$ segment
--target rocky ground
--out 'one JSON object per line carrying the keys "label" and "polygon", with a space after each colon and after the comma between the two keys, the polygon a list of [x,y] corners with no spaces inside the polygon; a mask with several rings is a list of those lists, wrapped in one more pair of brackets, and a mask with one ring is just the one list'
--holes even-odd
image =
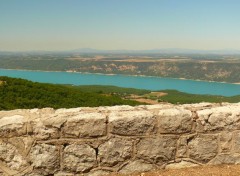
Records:
{"label": "rocky ground", "polygon": [[[239,176],[240,174],[240,165],[219,165],[217,166],[207,166],[195,167],[178,169],[164,170],[162,170],[150,172],[134,174],[127,175],[128,176]],[[126,175],[118,174],[112,174],[109,176],[126,176]]]}

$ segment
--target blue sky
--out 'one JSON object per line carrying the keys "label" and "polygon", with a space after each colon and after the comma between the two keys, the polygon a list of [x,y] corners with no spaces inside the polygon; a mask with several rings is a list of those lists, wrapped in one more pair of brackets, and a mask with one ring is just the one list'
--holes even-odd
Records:
{"label": "blue sky", "polygon": [[170,48],[207,49],[240,49],[240,0],[0,0],[0,50],[69,50],[79,48],[114,49],[134,49],[138,50],[143,49]]}

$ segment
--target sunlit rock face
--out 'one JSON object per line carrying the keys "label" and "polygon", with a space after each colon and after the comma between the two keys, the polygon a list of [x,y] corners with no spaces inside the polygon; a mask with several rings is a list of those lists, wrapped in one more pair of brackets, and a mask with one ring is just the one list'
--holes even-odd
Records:
{"label": "sunlit rock face", "polygon": [[240,103],[233,104],[225,103],[221,104],[202,103],[198,104],[172,105],[145,105],[133,107],[129,106],[100,107],[96,108],[87,108],[61,109],[55,110],[50,108],[40,109],[4,111],[0,111],[0,175],[55,175],[59,176],[66,175],[106,175],[113,172],[117,172],[127,174],[135,172],[143,172],[160,168],[173,168],[192,167],[201,165],[232,164],[240,164]]}

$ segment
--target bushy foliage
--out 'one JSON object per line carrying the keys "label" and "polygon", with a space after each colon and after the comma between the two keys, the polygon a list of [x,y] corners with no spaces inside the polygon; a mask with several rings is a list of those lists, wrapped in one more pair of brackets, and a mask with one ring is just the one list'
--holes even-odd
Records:
{"label": "bushy foliage", "polygon": [[173,90],[165,90],[161,92],[164,92],[168,94],[164,96],[162,96],[159,100],[159,102],[167,102],[175,104],[180,104],[193,103],[208,102],[217,103],[226,102],[235,103],[240,102],[240,96],[234,96],[230,97],[211,95],[206,95],[190,94]]}
{"label": "bushy foliage", "polygon": [[73,87],[66,86],[62,85],[58,85],[39,83],[29,81],[22,79],[3,77],[0,76],[2,83],[0,86],[0,110],[8,110],[22,108],[42,108],[46,107],[59,108],[88,107],[121,105],[125,104],[128,105],[138,105],[138,102],[128,100],[124,100],[117,96],[106,96],[95,93],[83,92]]}

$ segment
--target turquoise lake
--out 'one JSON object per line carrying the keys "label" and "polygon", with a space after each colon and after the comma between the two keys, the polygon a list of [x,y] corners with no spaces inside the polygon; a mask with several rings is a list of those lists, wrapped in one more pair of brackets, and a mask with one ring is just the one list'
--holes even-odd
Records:
{"label": "turquoise lake", "polygon": [[47,83],[62,84],[85,85],[112,85],[122,87],[136,88],[141,89],[156,90],[173,89],[178,90],[184,92],[198,94],[205,94],[218,95],[229,96],[240,95],[240,85],[234,84],[222,83],[212,82],[198,81],[177,79],[154,77],[131,76],[119,75],[113,75],[91,74],[79,73],[57,72],[30,71],[0,69],[0,76],[6,76],[18,78],[22,78],[37,82]]}

